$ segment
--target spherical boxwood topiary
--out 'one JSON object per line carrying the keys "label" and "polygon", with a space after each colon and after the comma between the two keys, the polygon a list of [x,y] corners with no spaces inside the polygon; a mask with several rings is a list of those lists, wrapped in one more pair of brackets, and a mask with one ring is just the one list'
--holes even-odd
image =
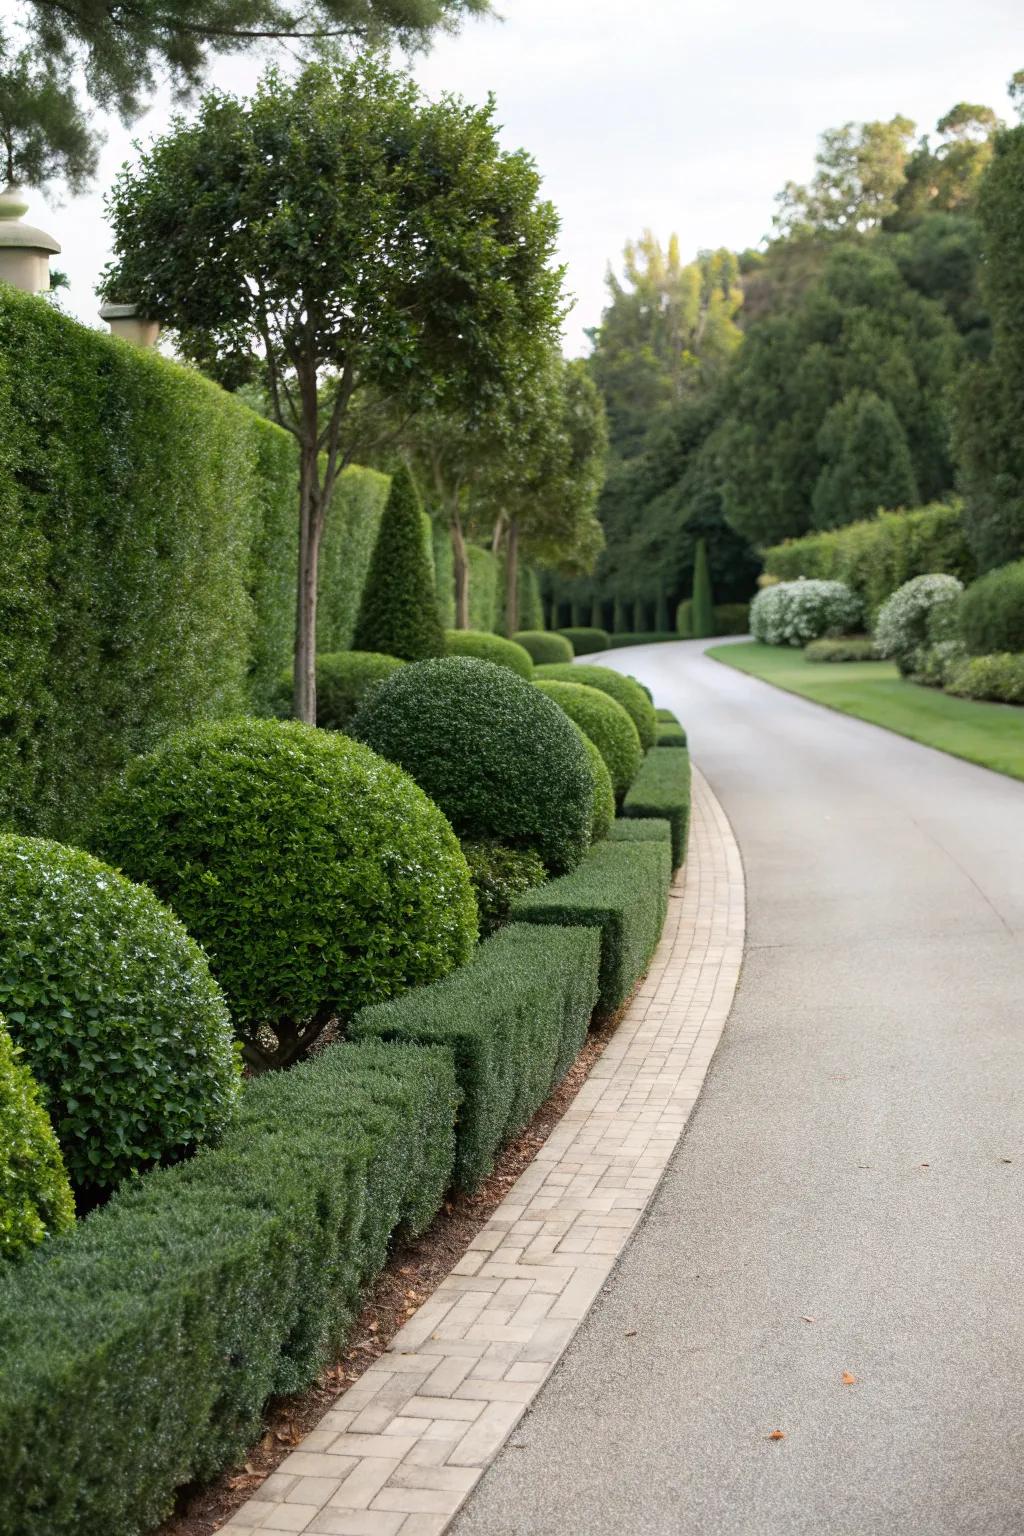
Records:
{"label": "spherical boxwood topiary", "polygon": [[408,771],[443,810],[461,837],[497,840],[509,846],[535,848],[551,871],[563,872],[576,866],[588,845],[592,803],[591,777],[586,753],[566,715],[534,687],[505,668],[472,658],[452,657],[420,663],[392,676],[361,708],[352,725],[353,734]]}
{"label": "spherical boxwood topiary", "polygon": [[594,742],[577,724],[576,729],[587,752],[593,783],[593,800],[590,831],[590,839],[592,843],[600,841],[607,837],[615,818],[615,795],[611,777],[602,754]]}
{"label": "spherical boxwood topiary", "polygon": [[636,729],[626,711],[608,695],[576,683],[541,679],[536,686],[564,710],[598,748],[608,770],[616,798],[621,800],[639,769],[643,754]]}
{"label": "spherical boxwood topiary", "polygon": [[[400,658],[375,652],[350,651],[317,655],[316,663],[317,725],[325,729],[344,730],[363,697],[380,682],[405,664]],[[282,676],[274,703],[275,713],[281,718],[288,718],[291,712],[292,696],[292,677],[290,672]]]}
{"label": "spherical boxwood topiary", "polygon": [[[348,737],[295,722],[252,720],[211,724],[171,738],[152,754],[135,761],[101,802],[93,842],[128,871],[148,880],[204,945],[253,1064],[285,1064],[296,1057],[335,1015],[343,1020],[360,1007],[440,977],[467,959],[477,936],[476,911],[465,859],[445,818],[406,774]],[[374,699],[412,670],[402,667],[375,692]]]}
{"label": "spherical boxwood topiary", "polygon": [[40,1091],[0,1018],[0,1262],[18,1257],[48,1237],[73,1226],[75,1213],[74,1200],[54,1131],[41,1100]]}
{"label": "spherical boxwood topiary", "polygon": [[958,605],[957,618],[960,635],[967,650],[973,655],[1024,654],[1024,559],[989,571],[966,589]]}
{"label": "spherical boxwood topiary", "polygon": [[635,725],[643,750],[647,752],[655,743],[657,722],[654,706],[648,691],[636,678],[599,665],[586,664],[581,666],[544,666],[537,669],[536,678],[575,683],[594,688],[612,698],[625,709]]}
{"label": "spherical boxwood topiary", "polygon": [[72,1183],[79,1189],[109,1188],[134,1171],[181,1156],[220,1132],[229,1120],[238,1092],[240,1071],[226,1007],[202,951],[150,889],[133,883],[86,853],[45,840],[0,835],[0,1009],[44,1096]]}
{"label": "spherical boxwood topiary", "polygon": [[487,632],[471,630],[448,630],[445,637],[448,654],[475,657],[509,669],[526,679],[532,678],[534,664],[530,653],[520,644]]}
{"label": "spherical boxwood topiary", "polygon": [[595,627],[567,627],[557,632],[571,643],[575,657],[607,650],[610,644],[610,636],[606,630]]}
{"label": "spherical boxwood topiary", "polygon": [[546,631],[520,631],[511,636],[513,640],[527,650],[536,665],[563,663],[571,662],[575,654],[571,642],[560,634]]}

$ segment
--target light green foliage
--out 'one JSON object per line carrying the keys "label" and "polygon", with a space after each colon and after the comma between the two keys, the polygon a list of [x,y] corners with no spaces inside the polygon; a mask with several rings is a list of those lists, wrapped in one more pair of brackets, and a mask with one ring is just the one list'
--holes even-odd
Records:
{"label": "light green foliage", "polygon": [[886,600],[876,617],[873,635],[879,657],[895,661],[901,674],[905,676],[917,675],[925,669],[928,650],[948,636],[935,627],[945,617],[955,622],[956,608],[964,588],[955,577],[939,574],[918,576],[905,583]]}
{"label": "light green foliage", "polygon": [[703,537],[697,540],[694,566],[691,623],[693,638],[707,638],[716,632],[714,610],[714,603],[708,564],[706,543]]}
{"label": "light green foliage", "polygon": [[959,503],[940,503],[906,512],[884,513],[833,531],[812,534],[769,548],[765,553],[766,571],[786,582],[802,577],[843,581],[860,596],[869,615],[873,614],[893,591],[913,577],[939,571],[969,582],[974,574],[974,563],[963,527],[962,512]]}
{"label": "light green foliage", "polygon": [[610,637],[607,631],[598,627],[568,627],[557,632],[570,642],[575,656],[599,652],[609,648]]}
{"label": "light green foliage", "polygon": [[444,653],[445,645],[436,603],[431,558],[424,544],[421,505],[415,484],[409,470],[403,464],[394,474],[362,594],[353,640],[355,650],[382,653],[413,661]]}
{"label": "light green foliage", "polygon": [[655,745],[659,747],[682,748],[687,748],[687,735],[685,730],[679,723],[658,723]]}
{"label": "light green foliage", "polygon": [[134,884],[87,854],[49,841],[0,835],[0,1011],[42,1091],[74,1187],[92,1193],[109,1189],[134,1172],[190,1154],[200,1143],[218,1136],[229,1121],[238,1093],[239,1073],[227,1010],[201,950],[148,887]]}
{"label": "light green foliage", "polygon": [[764,587],[750,605],[750,628],[754,638],[767,644],[802,646],[811,640],[827,636],[849,634],[863,623],[862,605],[855,593],[844,582],[810,579],[800,579],[793,582],[783,582]]}
{"label": "light green foliage", "polygon": [[536,665],[567,663],[573,661],[574,653],[571,643],[561,634],[537,630],[517,632],[512,638],[528,651]]}
{"label": "light green foliage", "polygon": [[632,843],[606,841],[594,845],[576,871],[524,895],[513,908],[516,919],[532,924],[551,924],[572,929],[591,926],[600,930],[601,948],[599,1015],[606,1017],[615,1013],[626,1002],[646,970],[660,936],[666,914],[670,873],[670,850],[663,840]]}
{"label": "light green foliage", "polygon": [[614,821],[609,831],[608,837],[610,841],[635,843],[642,842],[662,842],[670,848],[672,831],[670,822],[663,818],[643,818],[621,817]]}
{"label": "light green foliage", "polygon": [[552,871],[573,868],[588,845],[592,803],[591,779],[586,754],[569,719],[531,684],[508,669],[469,657],[451,657],[410,665],[390,678],[364,703],[352,724],[352,734],[406,770],[446,815],[460,837],[497,840],[509,846],[534,849]]}
{"label": "light green foliage", "polygon": [[[385,475],[353,465],[342,472],[336,487],[320,553],[317,618],[317,648],[320,653],[334,653],[351,649],[360,606],[390,489],[390,478]],[[288,505],[291,557],[286,611],[291,627],[289,642],[294,639],[295,529],[294,507]]]}
{"label": "light green foliage", "polygon": [[573,682],[539,679],[535,685],[574,721],[598,748],[608,770],[616,798],[621,800],[638,770],[643,754],[636,728],[625,709],[612,698],[598,690]]}
{"label": "light green foliage", "polygon": [[[598,936],[577,926],[555,929],[514,922],[481,945],[470,964],[445,981],[360,1013],[351,1024],[353,1036],[443,1046],[453,1057],[463,1100],[459,1114],[455,1180],[460,1188],[472,1191],[486,1178],[502,1145],[529,1121],[581,1049],[598,993]],[[535,894],[554,888],[542,885]]]}
{"label": "light green foliage", "polygon": [[915,123],[899,114],[886,122],[845,123],[842,127],[826,130],[821,136],[814,179],[804,187],[789,181],[778,198],[777,228],[789,235],[804,234],[854,235],[879,226],[898,209],[905,182]]}
{"label": "light green foliage", "polygon": [[[207,951],[251,1062],[286,1064],[309,1044],[333,1016],[343,1020],[364,1004],[434,979],[465,961],[476,939],[476,912],[465,861],[445,818],[408,776],[348,737],[295,722],[236,721],[179,734],[155,752],[134,762],[103,799],[92,844],[165,899]],[[380,686],[378,696],[412,668],[403,668]]]}
{"label": "light green foliage", "polygon": [[962,698],[997,701],[1005,704],[1024,705],[1024,653],[1003,653],[965,658],[953,665],[944,685],[948,693]]}
{"label": "light green foliage", "polygon": [[[317,691],[317,725],[322,728],[341,731],[345,730],[364,696],[405,663],[397,657],[376,653],[347,651],[334,654],[318,655],[316,661]],[[290,717],[292,700],[292,678],[290,672],[281,676],[275,702],[275,712],[281,719]]]}
{"label": "light green foliage", "polygon": [[522,677],[528,679],[532,677],[534,664],[529,652],[522,646],[497,635],[470,630],[451,630],[445,634],[446,651],[450,655],[472,656],[512,670]]}
{"label": "light green foliage", "polygon": [[432,520],[432,534],[435,580],[435,593],[438,611],[442,626],[446,630],[451,629],[455,622],[454,567],[452,544],[449,530],[442,520]]}
{"label": "light green foliage", "polygon": [[10,1266],[0,1277],[0,1425],[7,1471],[0,1485],[0,1531],[5,1536],[108,1536],[149,1531],[171,1513],[176,1489],[240,1461],[260,1432],[266,1399],[306,1387],[343,1349],[392,1225],[414,1233],[426,1227],[450,1178],[454,1116],[459,1097],[450,1060],[441,1052],[342,1044],[288,1073],[274,1074],[246,1090],[239,1120],[220,1147],[123,1187],[109,1204],[49,1247],[44,1262]]}
{"label": "light green foliage", "polygon": [[74,1225],[74,1200],[57,1141],[38,1088],[0,1017],[0,1264],[20,1257],[50,1236],[54,1236]]}
{"label": "light green foliage", "polygon": [[467,549],[469,592],[469,628],[481,632],[492,632],[496,629],[498,616],[498,603],[499,563],[491,552],[477,545],[469,545]]}
{"label": "light green foliage", "polygon": [[841,638],[823,638],[814,640],[803,647],[804,659],[809,662],[838,663],[870,661],[879,659],[878,653],[874,640],[869,636],[852,635]]}
{"label": "light green foliage", "polygon": [[624,708],[636,727],[642,747],[646,750],[653,745],[656,724],[653,704],[644,688],[635,678],[598,665],[586,664],[582,666],[542,666],[537,669],[536,678],[582,684],[607,694]]}
{"label": "light green foliage", "polygon": [[668,819],[672,834],[672,869],[677,869],[685,860],[691,801],[691,776],[689,752],[678,748],[656,746],[648,752],[623,804],[623,814],[628,817]]}
{"label": "light green foliage", "polygon": [[544,881],[546,877],[546,869],[538,854],[528,849],[510,848],[498,842],[463,840],[462,847],[469,869],[477,904],[481,937],[486,938],[508,921],[512,902],[517,895]]}
{"label": "light green foliage", "polygon": [[615,816],[615,793],[610,773],[600,750],[591,738],[577,725],[579,736],[586,750],[591,771],[593,795],[590,830],[590,843],[598,842],[607,835]]}
{"label": "light green foliage", "polygon": [[508,624],[506,616],[507,576],[507,562],[504,547],[498,562],[496,591],[497,601],[496,627],[504,635],[521,629],[527,631],[543,629],[544,619],[539,579],[537,572],[533,567],[520,563],[518,582],[518,622],[512,626]]}
{"label": "light green foliage", "polygon": [[968,651],[975,655],[1024,652],[1024,559],[990,571],[968,587],[958,604],[957,615],[959,633]]}

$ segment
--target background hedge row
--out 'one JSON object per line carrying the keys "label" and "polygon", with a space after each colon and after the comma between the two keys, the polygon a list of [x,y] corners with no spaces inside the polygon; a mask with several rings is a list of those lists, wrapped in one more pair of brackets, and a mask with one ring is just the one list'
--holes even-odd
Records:
{"label": "background hedge row", "polygon": [[689,751],[676,745],[655,747],[647,753],[623,804],[623,814],[628,817],[663,818],[669,821],[672,833],[672,868],[679,868],[685,857],[691,802],[691,773]]}

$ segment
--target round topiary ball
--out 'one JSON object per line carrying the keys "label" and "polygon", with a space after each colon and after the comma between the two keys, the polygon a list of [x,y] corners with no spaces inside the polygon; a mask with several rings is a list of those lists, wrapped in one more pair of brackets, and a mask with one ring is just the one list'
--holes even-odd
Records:
{"label": "round topiary ball", "polygon": [[41,1100],[40,1090],[12,1041],[2,1018],[0,1018],[0,1262],[20,1256],[49,1236],[57,1234],[74,1224],[74,1199],[54,1131]]}
{"label": "round topiary ball", "polygon": [[[249,720],[215,723],[172,737],[154,752],[133,762],[101,802],[92,842],[130,873],[149,882],[205,947],[250,1060],[256,1065],[287,1064],[312,1042],[329,1020],[442,976],[467,960],[477,937],[476,910],[465,860],[446,819],[407,775],[349,737],[296,722]],[[377,692],[385,691],[411,668],[401,668]]]}
{"label": "round topiary ball", "polygon": [[[406,665],[400,658],[373,652],[349,651],[318,655],[316,659],[316,679],[317,725],[321,728],[344,731],[363,697],[393,672]],[[281,718],[289,718],[292,702],[292,677],[290,671],[281,678],[274,701],[275,713]]]}
{"label": "round topiary ball", "polygon": [[626,793],[639,768],[643,755],[636,729],[628,714],[614,699],[598,690],[572,682],[540,680],[535,686],[558,705],[580,728],[599,750],[609,773],[615,796],[619,799]]}
{"label": "round topiary ball", "polygon": [[609,696],[624,708],[636,727],[642,749],[646,752],[655,744],[657,723],[654,706],[644,686],[632,677],[599,665],[584,664],[580,666],[575,665],[541,666],[536,669],[536,679],[569,682],[593,688]]}
{"label": "round topiary ball", "polygon": [[569,663],[573,660],[574,652],[571,642],[562,635],[555,632],[530,630],[515,633],[512,637],[513,641],[528,651],[535,665]]}
{"label": "round topiary ball", "polygon": [[513,847],[535,848],[550,870],[561,873],[576,866],[588,845],[592,805],[592,783],[586,752],[566,715],[536,688],[506,669],[472,658],[452,657],[421,662],[394,675],[363,705],[352,724],[353,734],[408,771],[446,814],[460,837],[496,840]]}
{"label": "round topiary ball", "polygon": [[533,661],[530,654],[523,646],[502,637],[490,633],[470,630],[448,630],[445,635],[447,654],[452,655],[470,656],[506,667],[527,679],[533,678]]}
{"label": "round topiary ball", "polygon": [[238,1093],[240,1073],[227,1009],[201,950],[149,888],[135,884],[87,853],[44,840],[5,835],[0,836],[0,1003],[12,1036],[42,1090],[72,1183],[79,1189],[108,1189],[134,1171],[177,1158],[219,1134],[229,1119]]}
{"label": "round topiary ball", "polygon": [[577,725],[578,734],[587,752],[593,783],[593,801],[590,834],[591,843],[600,841],[608,836],[615,818],[615,796],[612,781],[604,759],[599,749],[587,734]]}

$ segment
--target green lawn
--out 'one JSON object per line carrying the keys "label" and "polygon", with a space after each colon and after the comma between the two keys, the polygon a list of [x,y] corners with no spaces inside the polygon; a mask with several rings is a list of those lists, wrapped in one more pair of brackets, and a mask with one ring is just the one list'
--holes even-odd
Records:
{"label": "green lawn", "polygon": [[960,699],[901,679],[894,665],[886,662],[836,663],[808,663],[800,650],[751,642],[713,646],[705,654],[719,661],[820,704],[886,728],[921,743],[1016,778],[1024,780],[1024,708],[993,703]]}

